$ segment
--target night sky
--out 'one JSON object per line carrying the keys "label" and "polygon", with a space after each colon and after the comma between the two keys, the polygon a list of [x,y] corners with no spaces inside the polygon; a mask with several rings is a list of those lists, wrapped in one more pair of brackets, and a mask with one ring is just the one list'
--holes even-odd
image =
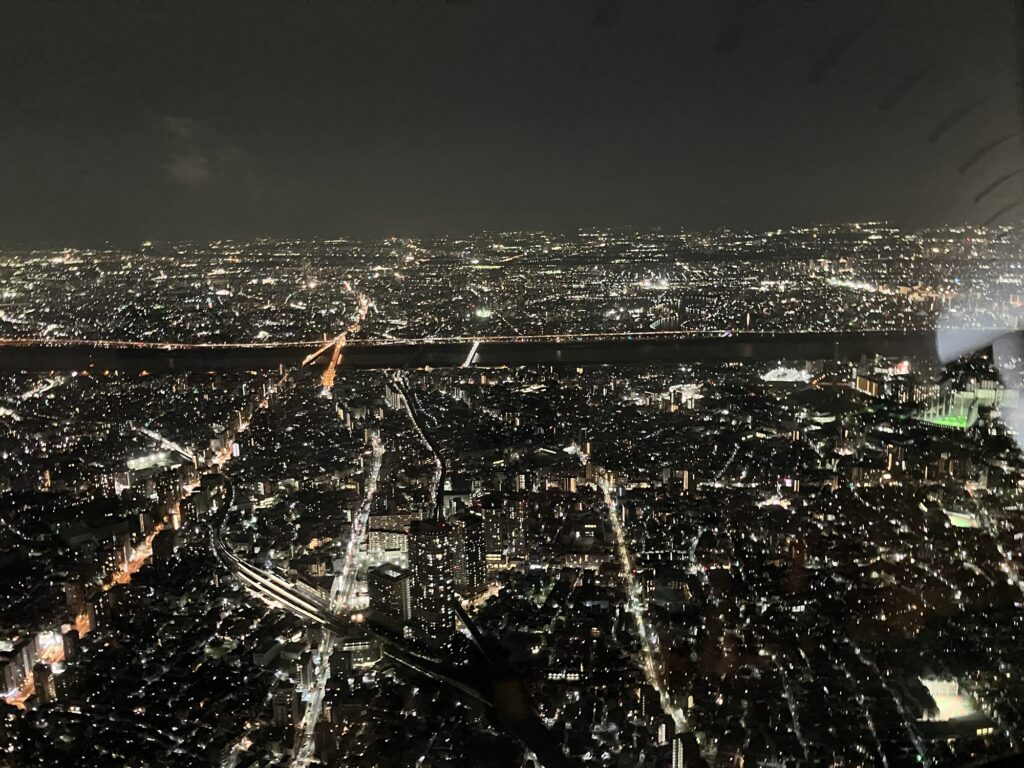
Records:
{"label": "night sky", "polygon": [[1019,52],[1022,24],[1014,3],[993,0],[853,2],[628,0],[461,0],[257,3],[44,1],[0,4],[0,242],[6,245],[123,243],[170,238],[437,234],[489,229],[571,230],[581,226],[752,227],[875,219],[915,226],[952,222],[1018,223],[1024,215],[1024,159]]}

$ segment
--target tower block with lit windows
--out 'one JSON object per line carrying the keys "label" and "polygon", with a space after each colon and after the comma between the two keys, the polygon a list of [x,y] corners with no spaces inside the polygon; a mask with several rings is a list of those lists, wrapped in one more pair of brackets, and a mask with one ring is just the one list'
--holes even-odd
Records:
{"label": "tower block with lit windows", "polygon": [[483,590],[486,579],[486,569],[483,517],[467,512],[461,512],[450,518],[451,532],[450,539],[452,555],[453,588],[464,597],[476,595]]}
{"label": "tower block with lit windows", "polygon": [[418,639],[430,646],[440,648],[450,644],[454,631],[452,561],[447,524],[442,520],[413,520],[410,525],[408,540],[409,566],[411,581],[411,609],[413,630]]}

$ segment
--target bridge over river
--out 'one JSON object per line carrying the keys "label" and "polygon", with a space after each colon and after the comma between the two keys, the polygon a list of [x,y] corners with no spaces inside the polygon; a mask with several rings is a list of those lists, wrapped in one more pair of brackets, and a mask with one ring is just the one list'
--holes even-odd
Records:
{"label": "bridge over river", "polygon": [[[933,330],[910,331],[737,333],[683,333],[583,334],[570,336],[482,337],[413,340],[391,339],[369,340],[348,338],[338,365],[343,368],[392,369],[432,367],[545,365],[568,366],[618,365],[794,360],[856,360],[865,355],[935,357],[935,334]],[[323,341],[252,344],[173,344],[77,340],[0,340],[0,371],[82,370],[87,369],[157,372],[175,370],[248,370],[297,364],[323,346]],[[322,355],[314,364],[328,364],[331,355]]]}

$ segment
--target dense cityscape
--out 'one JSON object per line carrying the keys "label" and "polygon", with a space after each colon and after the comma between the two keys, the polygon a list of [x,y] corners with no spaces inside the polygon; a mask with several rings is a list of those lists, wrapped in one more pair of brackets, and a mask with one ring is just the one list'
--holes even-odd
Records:
{"label": "dense cityscape", "polygon": [[455,367],[347,368],[346,342],[612,335],[629,345],[631,334],[828,333],[928,330],[940,325],[1016,328],[1024,290],[1019,230],[962,227],[910,232],[878,223],[771,231],[511,233],[444,239],[144,243],[137,248],[7,251],[0,255],[0,336],[8,343],[48,344],[63,340],[197,344],[314,343],[309,357],[257,370],[63,368],[50,350],[38,368],[0,374],[0,766],[577,766],[675,768],[698,766],[957,766],[1017,752],[1024,737],[1024,630],[1019,562],[1024,558],[1024,464],[1012,426],[1021,395],[983,350],[947,366],[926,355],[586,365],[477,365],[473,351]]}
{"label": "dense cityscape", "polygon": [[[1004,324],[1020,302],[1024,267],[1018,259],[1021,236],[1014,228],[953,228],[908,232],[881,223],[754,232],[676,232],[592,231],[566,235],[510,233],[443,239],[146,243],[135,249],[74,249],[0,252],[0,338],[121,340],[196,343],[273,343],[316,340],[337,334],[354,308],[354,291],[365,294],[373,309],[354,338],[431,338],[651,331],[782,331],[889,330],[931,328],[954,296],[970,301],[963,322]],[[994,287],[1005,292],[1006,302],[974,306],[992,295]]]}

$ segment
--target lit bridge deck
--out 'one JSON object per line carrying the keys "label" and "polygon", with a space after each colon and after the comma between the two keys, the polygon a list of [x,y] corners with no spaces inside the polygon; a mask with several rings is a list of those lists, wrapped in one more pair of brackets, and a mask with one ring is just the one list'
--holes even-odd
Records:
{"label": "lit bridge deck", "polygon": [[[391,369],[436,367],[543,365],[574,366],[794,360],[856,360],[865,355],[928,357],[935,356],[935,332],[930,330],[905,331],[737,333],[713,332],[707,333],[653,332],[507,337],[463,337],[416,339],[346,339],[339,368]],[[328,365],[334,357],[325,353],[337,345],[321,340],[255,344],[175,344],[76,340],[0,340],[0,371],[96,370],[157,371],[180,370],[247,370],[296,365],[308,360],[309,364]]]}

